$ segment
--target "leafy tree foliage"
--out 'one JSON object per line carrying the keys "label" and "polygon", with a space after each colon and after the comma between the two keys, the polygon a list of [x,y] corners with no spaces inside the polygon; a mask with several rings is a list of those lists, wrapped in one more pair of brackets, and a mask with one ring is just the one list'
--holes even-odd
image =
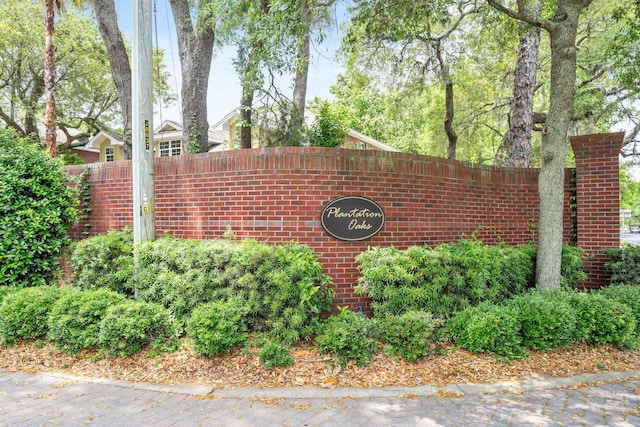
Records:
{"label": "leafy tree foliage", "polygon": [[319,113],[315,121],[311,126],[308,132],[309,145],[325,147],[337,147],[343,144],[348,130],[337,120],[332,116],[327,102],[320,105],[318,112]]}
{"label": "leafy tree foliage", "polygon": [[[106,52],[99,35],[91,18],[71,7],[58,17],[56,24],[56,99],[57,126],[66,133],[68,142],[87,136],[99,128],[108,128],[115,124],[114,118],[117,111],[117,95],[106,64]],[[44,93],[44,56],[45,50],[43,33],[42,6],[37,2],[10,0],[0,3],[0,103],[0,118],[6,127],[14,128],[21,136],[31,135],[38,139],[38,125],[42,119],[44,111],[43,97]],[[81,131],[71,133],[72,129]]]}
{"label": "leafy tree foliage", "polygon": [[393,70],[391,76],[392,81],[400,78],[397,84],[410,86],[430,78],[432,82],[442,85],[445,93],[444,114],[441,118],[448,143],[447,154],[448,159],[455,159],[458,136],[454,123],[454,77],[452,73],[452,64],[459,55],[456,51],[456,36],[458,30],[467,17],[478,12],[478,8],[474,1],[458,1],[455,5],[448,1],[422,2],[397,2],[392,4],[378,0],[365,0],[357,3],[351,25],[346,35],[348,52],[352,58],[362,58],[367,65],[375,64]]}
{"label": "leafy tree foliage", "polygon": [[[466,2],[439,2],[415,6],[399,2],[379,16],[361,12],[381,2],[371,1],[356,3],[353,12],[355,16],[343,44],[342,58],[347,69],[331,90],[336,99],[332,108],[350,111],[345,117],[348,126],[403,150],[446,157],[447,138],[442,126],[446,103],[445,91],[434,67],[428,68],[425,64],[435,65],[434,58],[427,49],[419,50],[419,39],[405,36],[418,28],[429,29],[434,32],[442,22],[434,19],[441,7],[455,9]],[[521,33],[519,22],[486,6],[460,23],[455,36],[451,38],[445,56],[454,85],[454,127],[458,137],[456,158],[491,164],[501,141],[509,130],[518,38]],[[633,43],[633,34],[640,34],[634,21],[635,13],[631,0],[622,3],[596,2],[583,11],[577,30],[577,70],[575,111],[571,118],[570,135],[610,131],[615,124],[627,120],[633,129],[629,132],[626,152],[630,155],[639,150],[635,144],[640,126],[637,120],[637,76],[637,43]],[[533,102],[532,166],[541,166],[541,130],[549,109],[551,52],[548,33],[542,31]],[[411,10],[433,8],[432,12],[406,13],[401,19],[402,25],[391,25],[386,17],[393,8]],[[555,10],[556,2],[543,2],[541,16],[552,17]]]}
{"label": "leafy tree foliage", "polygon": [[27,140],[18,138],[12,130],[0,130],[0,285],[32,286],[50,284],[59,266],[57,258],[69,242],[67,231],[75,219],[74,192],[66,183],[68,177],[60,168],[61,164],[48,158],[45,153]]}

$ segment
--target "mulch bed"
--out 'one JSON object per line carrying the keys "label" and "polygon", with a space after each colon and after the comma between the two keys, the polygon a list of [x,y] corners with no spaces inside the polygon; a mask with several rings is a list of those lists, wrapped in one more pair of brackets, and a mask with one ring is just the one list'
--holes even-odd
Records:
{"label": "mulch bed", "polygon": [[92,377],[108,378],[138,382],[173,384],[203,384],[218,388],[250,386],[267,388],[291,386],[352,387],[409,386],[427,385],[442,386],[449,384],[472,383],[490,383],[522,380],[534,375],[546,377],[564,377],[590,373],[637,371],[640,377],[640,350],[622,351],[612,346],[595,347],[586,345],[579,345],[547,352],[531,351],[528,359],[505,362],[488,355],[475,355],[451,345],[444,345],[442,355],[434,356],[409,364],[380,353],[368,367],[347,366],[342,368],[325,355],[318,354],[311,344],[300,344],[291,349],[295,364],[291,367],[266,370],[256,356],[236,350],[228,355],[211,358],[197,356],[186,345],[181,351],[160,355],[145,351],[128,358],[101,358],[96,352],[86,351],[76,356],[67,355],[52,347],[37,341],[29,341],[10,347],[0,347],[0,370],[29,372],[52,371]]}

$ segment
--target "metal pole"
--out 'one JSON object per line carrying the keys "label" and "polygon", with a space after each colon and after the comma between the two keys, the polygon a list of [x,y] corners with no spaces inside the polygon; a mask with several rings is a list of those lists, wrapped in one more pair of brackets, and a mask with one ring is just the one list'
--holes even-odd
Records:
{"label": "metal pole", "polygon": [[154,157],[152,93],[152,11],[151,0],[133,0],[132,84],[132,151],[133,187],[134,249],[142,243],[155,239],[155,195],[154,172]]}

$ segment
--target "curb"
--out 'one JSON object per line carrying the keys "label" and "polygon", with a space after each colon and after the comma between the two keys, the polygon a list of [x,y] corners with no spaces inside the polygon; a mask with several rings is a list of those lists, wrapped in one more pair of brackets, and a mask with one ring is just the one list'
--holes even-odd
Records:
{"label": "curb", "polygon": [[487,383],[477,384],[452,384],[442,387],[428,385],[409,387],[394,386],[370,388],[340,387],[333,388],[307,387],[257,388],[253,387],[219,388],[197,384],[158,384],[143,382],[133,382],[103,378],[80,376],[55,372],[39,372],[33,375],[39,376],[45,380],[60,380],[108,385],[116,387],[176,394],[187,394],[195,396],[211,396],[215,398],[256,399],[264,398],[277,399],[303,399],[326,398],[330,399],[349,398],[398,398],[427,397],[431,396],[438,397],[461,398],[467,395],[507,393],[519,393],[552,389],[591,386],[595,383],[604,383],[640,379],[640,372],[611,372],[595,374],[585,374],[568,377],[549,377],[533,376],[526,380],[491,384]]}

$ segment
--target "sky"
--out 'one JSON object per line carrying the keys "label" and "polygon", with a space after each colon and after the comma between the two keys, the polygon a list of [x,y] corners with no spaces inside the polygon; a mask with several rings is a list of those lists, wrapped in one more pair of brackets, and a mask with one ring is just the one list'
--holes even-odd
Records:
{"label": "sky", "polygon": [[[209,124],[213,125],[239,105],[241,90],[239,79],[232,62],[236,52],[234,47],[216,48],[210,72],[207,107]],[[343,71],[343,67],[334,60],[335,52],[339,45],[340,36],[337,29],[333,28],[329,32],[321,45],[312,42],[308,84],[307,102],[317,96],[326,99],[332,99],[329,89],[335,82],[338,74]],[[171,74],[169,83],[175,93],[180,94],[181,75],[176,32],[169,0],[155,0],[156,8],[152,38],[155,46],[157,32],[157,45],[165,51],[165,70]],[[115,0],[119,26],[129,41],[132,42],[132,3],[136,5],[136,0]],[[154,105],[154,127],[164,120],[181,121],[179,108],[177,104],[170,107]],[[290,83],[285,81],[281,90],[289,89],[286,95],[291,96]]]}

